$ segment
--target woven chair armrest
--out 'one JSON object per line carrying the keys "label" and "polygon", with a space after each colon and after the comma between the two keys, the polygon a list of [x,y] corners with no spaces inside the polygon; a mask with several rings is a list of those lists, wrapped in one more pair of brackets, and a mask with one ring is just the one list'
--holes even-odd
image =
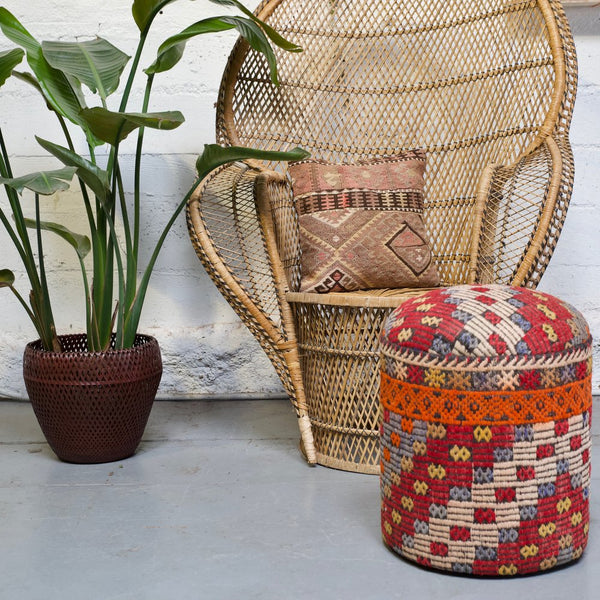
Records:
{"label": "woven chair armrest", "polygon": [[296,291],[300,288],[301,270],[300,256],[301,258],[299,219],[294,200],[292,186],[290,178],[271,171],[263,170],[257,181],[256,200],[259,213],[263,215],[263,226],[266,237],[274,242],[272,261],[283,271],[285,281],[281,282],[284,288],[283,293],[290,291]]}
{"label": "woven chair armrest", "polygon": [[254,163],[234,163],[216,169],[203,180],[188,202],[187,221],[190,238],[199,258],[218,289],[251,332],[257,339],[271,361],[296,410],[302,435],[304,449],[309,463],[314,463],[316,459],[301,377],[295,331],[291,309],[284,297],[288,287],[285,271],[279,258],[270,206],[277,206],[279,198],[289,195],[289,183],[283,175],[262,168]]}
{"label": "woven chair armrest", "polygon": [[189,202],[187,208],[188,228],[192,243],[203,265],[220,290],[245,320],[248,314],[271,340],[275,345],[285,340],[285,334],[281,329],[281,316],[273,284],[274,275],[255,200],[256,183],[261,180],[263,190],[267,187],[264,175],[268,172],[247,163],[238,162],[216,169],[203,180]]}
{"label": "woven chair armrest", "polygon": [[547,136],[543,141],[509,165],[497,163],[487,166],[479,181],[475,211],[475,226],[472,240],[470,274],[470,283],[499,283],[530,287],[536,287],[551,258],[561,231],[572,192],[574,169],[572,151],[567,137]]}

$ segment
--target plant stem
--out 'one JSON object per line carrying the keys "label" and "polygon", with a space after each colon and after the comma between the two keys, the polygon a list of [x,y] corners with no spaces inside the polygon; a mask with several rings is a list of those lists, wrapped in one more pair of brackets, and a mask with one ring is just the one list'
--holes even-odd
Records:
{"label": "plant stem", "polygon": [[121,172],[118,162],[115,169],[120,200],[121,210],[125,235],[126,251],[126,262],[125,285],[124,295],[122,308],[124,317],[130,307],[136,294],[137,270],[138,258],[133,249],[130,222],[125,197],[125,193],[122,180]]}
{"label": "plant stem", "polygon": [[[131,306],[124,306],[125,283],[123,277],[123,267],[114,224],[114,220],[104,206],[105,220],[110,230],[110,237],[114,242],[114,249],[117,261],[117,267],[119,275],[119,300],[117,322],[117,337],[116,341],[117,347],[127,347],[125,339],[125,323],[130,320],[129,315]],[[131,270],[132,263],[128,261],[128,282],[133,275],[137,280],[137,262],[139,246],[140,210],[139,206],[139,172],[141,161],[137,157],[141,152],[143,140],[143,133],[141,131],[136,152],[136,183],[135,188],[138,192],[135,199],[134,218],[134,241],[132,251],[135,265],[133,274]],[[150,27],[158,11],[158,8],[141,33],[136,51],[130,69],[119,107],[119,112],[125,112],[135,77]],[[107,166],[108,175],[113,177],[113,183],[118,160],[118,141],[111,150]],[[153,78],[148,82],[144,102],[146,107],[148,101]],[[113,184],[113,194],[115,189]],[[131,284],[127,287],[131,289]]]}
{"label": "plant stem", "polygon": [[2,163],[2,168],[5,173],[5,177],[9,178],[13,178],[13,175],[11,166],[10,161],[1,128],[0,130],[0,147],[1,149],[3,162]]}
{"label": "plant stem", "polygon": [[[100,239],[105,241],[106,254],[104,268],[94,268],[94,281],[98,284],[101,275],[105,279],[102,283],[102,290],[94,291],[94,295],[98,294],[97,300],[100,300],[103,317],[107,308],[107,298],[104,293],[107,278],[112,284],[112,263],[113,253],[116,255],[119,280],[119,298],[117,322],[117,327],[121,335],[117,335],[117,348],[123,339],[124,309],[123,305],[125,288],[123,276],[122,260],[118,244],[118,240],[111,211],[114,204],[116,166],[118,161],[118,141],[111,149],[106,169],[109,176],[113,181],[111,206],[107,206],[97,198],[97,216],[98,230]],[[147,35],[148,27],[141,34],[120,103],[119,112],[125,112]],[[103,318],[99,326],[101,331],[112,322],[112,314],[107,321]],[[108,268],[111,268],[111,275],[108,274]],[[110,232],[109,234],[106,229],[107,224]],[[94,290],[98,290],[95,284]]]}
{"label": "plant stem", "polygon": [[0,220],[4,226],[6,230],[14,244],[23,262],[26,263],[27,257],[21,243],[20,239],[14,230],[10,222],[3,211],[0,207]]}
{"label": "plant stem", "polygon": [[71,135],[65,120],[63,116],[57,112],[55,112],[68,145],[69,149],[74,152],[75,151],[74,146]]}
{"label": "plant stem", "polygon": [[122,96],[119,108],[119,112],[125,112],[129,98],[142,53],[146,41],[149,25],[144,32],[141,32],[137,48],[131,66],[126,84]]}
{"label": "plant stem", "polygon": [[[87,188],[84,181],[80,178],[78,178],[88,220],[92,237],[95,232],[95,221]],[[58,113],[55,113],[59,121],[69,149],[73,152],[75,152],[74,144],[71,135],[64,117]],[[90,143],[88,146],[90,152],[90,156],[94,161],[93,152],[93,148]]]}
{"label": "plant stem", "polygon": [[[94,340],[95,334],[93,327],[94,318],[93,314],[94,308],[94,304],[91,300],[91,294],[87,272],[83,260],[78,256],[82,275],[86,306],[86,327],[88,343],[88,348],[92,350],[102,343],[99,339]],[[97,235],[95,219],[90,199],[85,182],[80,176],[78,179],[83,200],[90,229],[90,234],[93,247],[93,259],[95,263],[98,250],[98,244],[99,240]],[[65,119],[58,113],[56,113],[66,140],[69,149],[73,152],[75,152],[74,144]],[[94,148],[88,141],[88,146],[91,160],[95,163]]]}
{"label": "plant stem", "polygon": [[115,164],[114,175],[114,187],[117,191],[119,198],[119,202],[122,215],[125,238],[126,248],[127,253],[130,254],[133,248],[132,244],[131,225],[130,227],[129,213],[127,207],[124,187],[123,185],[122,176],[118,160]]}
{"label": "plant stem", "polygon": [[[123,348],[122,341],[123,337],[125,281],[122,257],[119,245],[119,241],[114,221],[114,211],[116,200],[114,197],[118,186],[118,143],[114,148],[114,154],[115,160],[113,172],[111,208],[103,206],[104,210],[105,223],[107,224],[109,232],[108,256],[114,257],[117,263],[118,285],[117,325],[116,348]],[[111,313],[109,322],[113,322]]]}
{"label": "plant stem", "polygon": [[[6,192],[16,225],[17,231],[14,230],[4,212],[0,210],[0,219],[12,239],[25,267],[32,290],[30,297],[42,298],[43,292],[30,242],[17,192],[12,188],[5,186]],[[0,171],[3,176],[12,178],[12,171],[8,154],[1,129],[0,130]],[[48,343],[44,330],[44,315],[35,309],[36,304],[32,302],[33,316],[32,321],[42,340]],[[28,312],[31,318],[32,313]]]}
{"label": "plant stem", "polygon": [[92,333],[92,307],[90,294],[89,283],[88,279],[87,272],[83,259],[78,254],[78,258],[82,275],[85,296],[86,316],[86,328],[88,340],[88,349],[90,345],[89,339]]}
{"label": "plant stem", "polygon": [[[119,112],[125,112],[137,71],[147,36],[149,25],[145,28],[145,31],[141,32],[135,54],[130,69],[119,107]],[[115,147],[113,146],[110,153],[106,169],[111,177],[116,158]]]}
{"label": "plant stem", "polygon": [[41,301],[39,307],[42,312],[40,316],[41,323],[44,333],[42,340],[46,349],[50,350],[55,348],[54,321],[49,297],[43,249],[39,201],[39,194],[35,192],[35,210],[38,256],[41,288],[39,297]]}
{"label": "plant stem", "polygon": [[[137,262],[139,254],[139,242],[141,222],[141,213],[140,209],[141,197],[141,168],[144,134],[145,128],[141,126],[138,132],[138,137],[136,149],[134,180],[134,225],[133,248],[133,252]],[[142,109],[142,114],[148,111],[150,97],[155,74],[148,75],[146,86]]]}
{"label": "plant stem", "polygon": [[[28,257],[33,257],[33,254],[28,235],[17,192],[11,188],[7,188],[7,193],[18,233],[23,245],[25,252]],[[13,177],[8,154],[1,129],[0,130],[0,146],[3,161],[2,168],[6,170],[6,175],[9,179]]]}

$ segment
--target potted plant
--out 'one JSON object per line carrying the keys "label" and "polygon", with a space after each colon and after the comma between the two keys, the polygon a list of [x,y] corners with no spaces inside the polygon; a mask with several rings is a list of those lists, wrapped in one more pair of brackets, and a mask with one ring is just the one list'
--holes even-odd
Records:
{"label": "potted plant", "polygon": [[[138,332],[140,317],[153,268],[167,234],[202,178],[219,165],[242,159],[295,160],[307,155],[299,148],[287,153],[207,145],[196,163],[198,177],[193,187],[173,210],[145,265],[140,262],[140,235],[143,225],[141,166],[145,128],[172,130],[185,122],[179,111],[147,112],[155,77],[171,69],[182,57],[186,43],[197,36],[235,29],[267,60],[273,82],[277,84],[277,68],[272,43],[288,51],[301,51],[256,17],[237,0],[209,0],[215,4],[235,8],[240,14],[203,18],[165,41],[158,47],[155,61],[142,71],[139,60],[155,16],[173,0],[134,0],[131,11],[140,36],[133,60],[102,37],[84,41],[37,41],[7,8],[0,7],[0,30],[17,47],[0,53],[0,86],[12,75],[37,89],[60,124],[66,140],[62,143],[36,138],[41,147],[61,163],[57,169],[14,176],[6,141],[0,129],[0,182],[6,189],[5,205],[0,204],[0,221],[23,262],[31,289],[27,297],[17,290],[13,271],[0,269],[0,287],[8,288],[17,298],[35,326],[39,339],[26,346],[24,361],[25,382],[34,410],[50,446],[61,459],[73,462],[106,462],[132,455],[141,438],[163,371],[157,341]],[[48,232],[62,237],[72,247],[80,266],[85,303],[86,331],[79,335],[61,335],[56,331],[44,259],[44,235]],[[86,234],[76,233],[61,224],[42,219],[43,197],[71,187],[73,181],[80,188],[82,209],[90,226]],[[132,208],[126,201],[119,151],[122,140],[136,131],[137,137]],[[145,93],[139,113],[129,111],[130,94],[136,77],[146,77]],[[75,152],[73,130],[82,132],[87,142],[86,154]],[[88,106],[81,88],[92,93],[97,106]],[[107,159],[101,162],[96,148],[108,144]],[[16,70],[26,57],[28,71]],[[118,85],[129,63],[124,86]]]}

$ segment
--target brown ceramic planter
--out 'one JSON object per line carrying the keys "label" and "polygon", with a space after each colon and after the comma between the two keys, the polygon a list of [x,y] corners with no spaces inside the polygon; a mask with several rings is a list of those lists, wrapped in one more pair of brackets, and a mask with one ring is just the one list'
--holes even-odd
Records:
{"label": "brown ceramic planter", "polygon": [[138,335],[133,349],[88,352],[85,334],[59,336],[65,352],[60,353],[44,351],[39,340],[26,345],[23,365],[26,388],[40,426],[51,448],[61,460],[76,463],[97,463],[121,460],[134,454],[144,431],[162,374],[162,364],[159,346],[154,337]]}

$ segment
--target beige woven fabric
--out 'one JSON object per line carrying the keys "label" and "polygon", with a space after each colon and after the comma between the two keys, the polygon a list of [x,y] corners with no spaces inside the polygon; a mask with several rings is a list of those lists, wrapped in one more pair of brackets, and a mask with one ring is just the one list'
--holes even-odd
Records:
{"label": "beige woven fabric", "polygon": [[[443,285],[477,281],[536,286],[550,260],[563,224],[572,189],[573,161],[568,135],[576,87],[576,61],[573,40],[560,2],[556,0],[377,0],[266,0],[256,11],[287,38],[305,48],[303,53],[278,52],[280,87],[270,84],[266,62],[241,42],[236,45],[225,72],[217,106],[217,138],[220,143],[275,149],[303,146],[317,159],[349,163],[422,147],[428,158],[425,186],[424,220]],[[265,172],[265,165],[233,165],[210,176],[190,203],[188,214],[191,239],[208,272],[269,355],[299,414],[307,459],[354,470],[377,470],[378,456],[370,440],[376,440],[378,384],[372,374],[378,367],[377,331],[386,310],[406,297],[405,291],[375,291],[340,296],[298,293],[300,278],[298,224],[284,165],[266,165],[280,173]],[[313,432],[325,432],[315,447]],[[352,337],[352,348],[343,346]],[[326,387],[324,381],[340,382]]]}

